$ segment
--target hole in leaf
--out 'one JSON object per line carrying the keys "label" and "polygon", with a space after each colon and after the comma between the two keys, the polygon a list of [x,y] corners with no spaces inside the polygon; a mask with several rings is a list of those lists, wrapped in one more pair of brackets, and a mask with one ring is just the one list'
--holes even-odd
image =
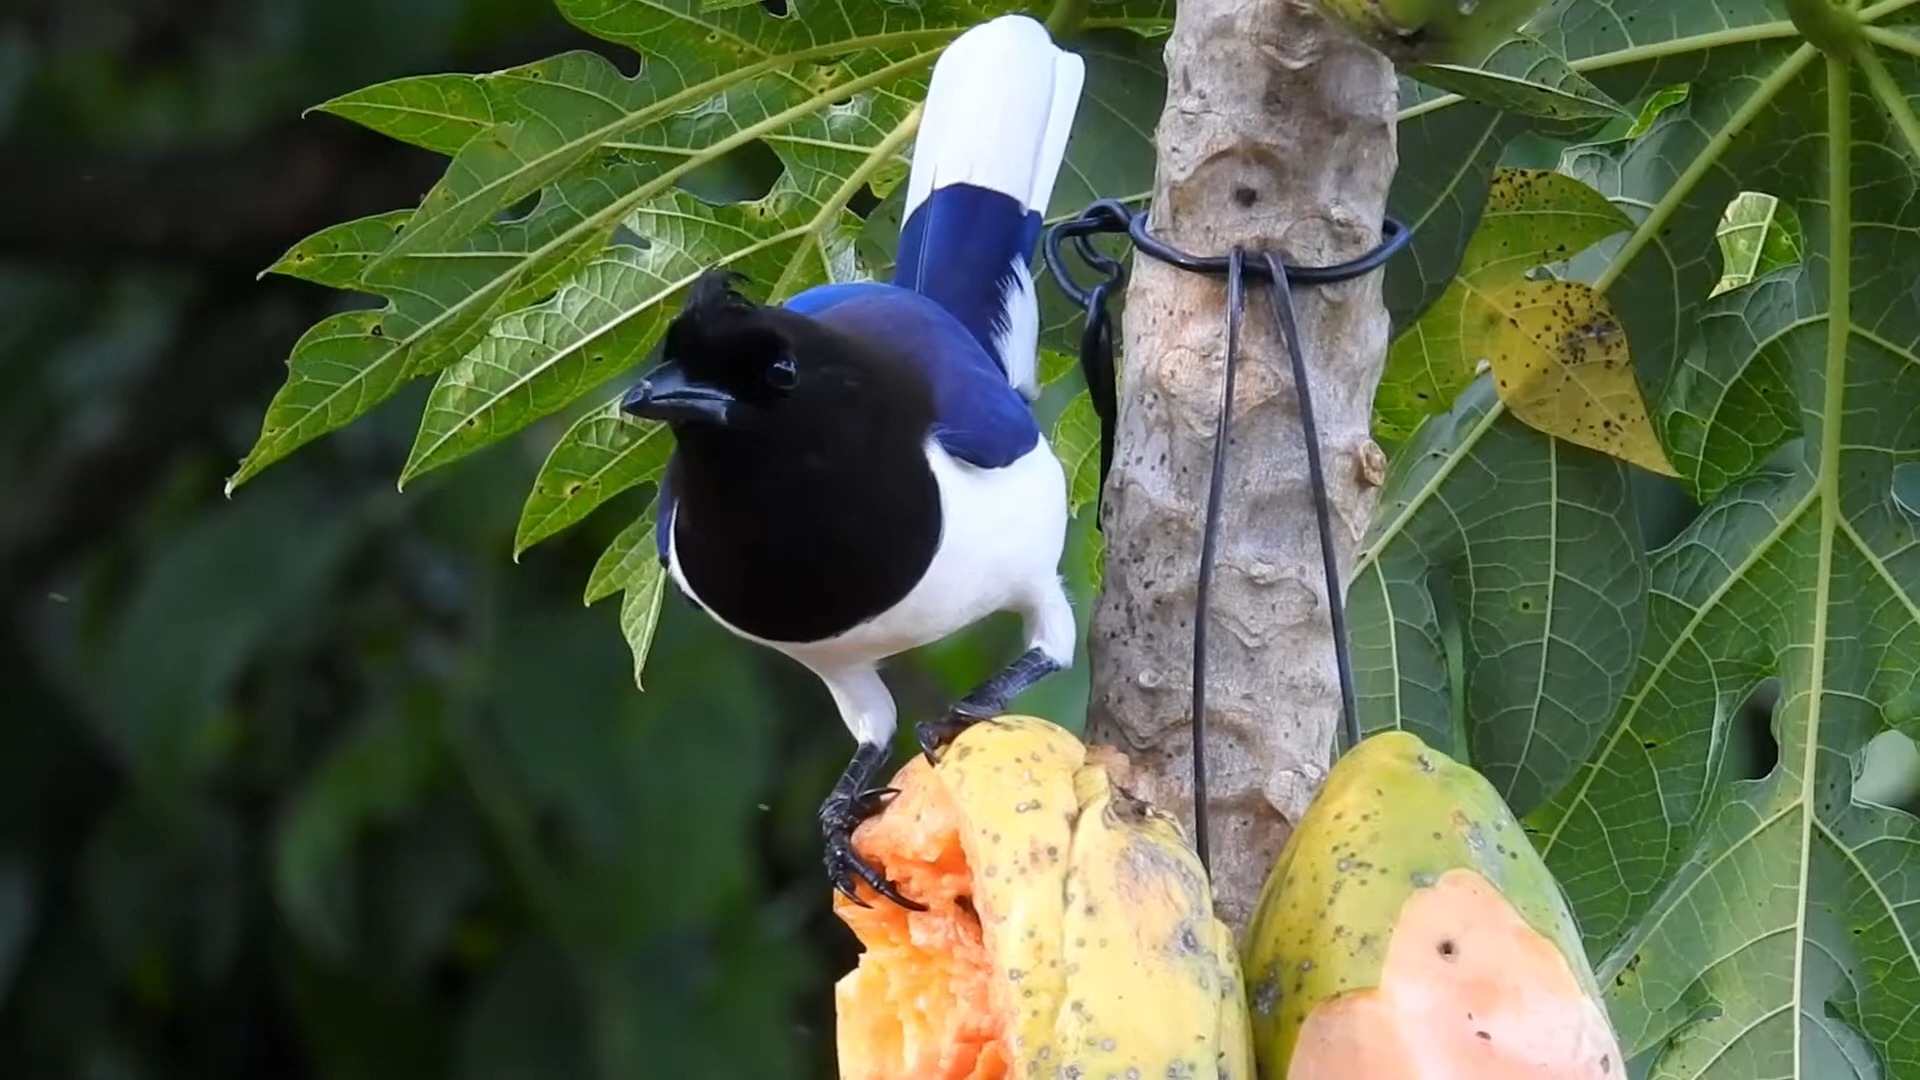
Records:
{"label": "hole in leaf", "polygon": [[1898,730],[1881,731],[1868,742],[1857,759],[1853,795],[1854,802],[1920,815],[1920,748],[1911,737]]}
{"label": "hole in leaf", "polygon": [[1780,749],[1773,732],[1773,720],[1780,703],[1781,687],[1778,678],[1768,678],[1756,687],[1736,713],[1729,728],[1731,743],[1728,753],[1727,766],[1730,776],[1736,779],[1757,780],[1770,774],[1779,761]]}
{"label": "hole in leaf", "polygon": [[763,140],[754,140],[688,172],[679,182],[680,188],[697,199],[712,205],[756,202],[767,195],[784,170],[784,166],[775,152]]}
{"label": "hole in leaf", "polygon": [[503,211],[495,220],[501,223],[508,223],[523,220],[532,214],[540,201],[540,192],[536,191],[519,200]]}

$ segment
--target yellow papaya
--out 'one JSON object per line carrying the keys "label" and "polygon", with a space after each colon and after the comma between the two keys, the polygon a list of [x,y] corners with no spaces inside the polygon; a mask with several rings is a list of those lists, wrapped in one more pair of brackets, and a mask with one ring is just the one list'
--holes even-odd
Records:
{"label": "yellow papaya", "polygon": [[1479,60],[1494,45],[1517,30],[1541,6],[1544,0],[1318,0],[1319,7],[1332,19],[1398,64],[1433,63],[1463,63]]}
{"label": "yellow papaya", "polygon": [[836,893],[834,910],[865,947],[856,966],[836,984],[837,1061],[842,1080],[999,1080],[1010,1077],[1169,1077],[1252,1080],[1244,983],[1232,934],[1215,916],[1207,878],[1177,822],[1122,790],[1126,759],[1114,751],[1086,747],[1068,731],[1041,719],[1011,716],[971,726],[950,744],[933,767],[917,754],[891,780],[899,795],[853,834],[856,850],[927,911],[910,912],[860,887],[865,908]]}
{"label": "yellow papaya", "polygon": [[1243,953],[1258,1074],[1267,1080],[1620,1080],[1625,1066],[1563,892],[1498,793],[1481,775],[1401,731],[1366,738],[1335,765],[1270,872],[1247,931]]}

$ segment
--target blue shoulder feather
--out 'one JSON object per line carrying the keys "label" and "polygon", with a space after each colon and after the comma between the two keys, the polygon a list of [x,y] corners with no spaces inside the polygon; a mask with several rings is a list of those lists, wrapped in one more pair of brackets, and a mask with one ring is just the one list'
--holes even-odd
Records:
{"label": "blue shoulder feather", "polygon": [[868,336],[894,343],[917,365],[932,389],[936,419],[934,435],[941,447],[957,458],[984,469],[1008,466],[1034,448],[1039,438],[1039,427],[1026,402],[1008,382],[1004,371],[966,326],[936,300],[906,288],[880,283],[826,285],[802,292],[783,305],[847,334]]}

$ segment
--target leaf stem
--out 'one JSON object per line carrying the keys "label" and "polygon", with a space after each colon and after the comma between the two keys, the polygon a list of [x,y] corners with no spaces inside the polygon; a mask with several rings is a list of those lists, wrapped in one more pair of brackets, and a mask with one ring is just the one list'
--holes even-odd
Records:
{"label": "leaf stem", "polygon": [[[1774,40],[1794,39],[1800,36],[1797,28],[1788,20],[1774,21],[1636,46],[1569,60],[1568,65],[1574,72],[1584,75],[1677,56],[1699,54],[1713,49]],[[1439,109],[1465,103],[1467,99],[1457,94],[1450,94],[1408,107],[1399,113],[1398,118],[1402,122]]]}
{"label": "leaf stem", "polygon": [[1054,0],[1053,7],[1046,20],[1047,29],[1057,39],[1069,37],[1079,30],[1086,16],[1089,5],[1088,0]]}
{"label": "leaf stem", "polygon": [[1868,84],[1906,140],[1910,150],[1916,157],[1920,157],[1920,118],[1884,64],[1866,44],[1856,41],[1853,46],[1853,59],[1863,70]]}
{"label": "leaf stem", "polygon": [[1809,44],[1803,45],[1781,63],[1718,129],[1629,237],[1593,284],[1596,291],[1606,293],[1634,261],[1645,247],[1657,237],[1703,179],[1721,164],[1721,159],[1736,138],[1773,103],[1778,94],[1806,68],[1819,51]]}
{"label": "leaf stem", "polygon": [[1875,44],[1909,56],[1920,57],[1920,41],[1879,26],[1865,26],[1862,31],[1863,36]]}

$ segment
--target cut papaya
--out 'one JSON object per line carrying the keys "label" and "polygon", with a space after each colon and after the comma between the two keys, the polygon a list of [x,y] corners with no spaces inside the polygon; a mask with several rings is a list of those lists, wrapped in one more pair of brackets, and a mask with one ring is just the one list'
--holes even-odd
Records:
{"label": "cut papaya", "polygon": [[1339,761],[1293,832],[1266,884],[1247,934],[1244,960],[1250,981],[1255,1048],[1262,1076],[1278,1080],[1337,1080],[1370,1076],[1386,1080],[1605,1080],[1624,1076],[1624,1066],[1572,917],[1557,884],[1505,804],[1485,778],[1401,731],[1369,737]]}
{"label": "cut papaya", "polygon": [[1004,1077],[1141,1075],[1251,1080],[1252,1070],[1244,991],[1231,934],[1214,916],[1206,878],[1177,825],[1115,785],[1119,755],[1089,750],[1064,729],[1033,717],[1005,717],[970,727],[948,747],[935,767],[916,755],[891,781],[900,795],[854,833],[855,848],[925,912],[908,911],[861,887],[865,908],[835,894],[835,911],[865,947],[858,965],[836,985],[838,1067],[844,1080],[999,1080]]}

